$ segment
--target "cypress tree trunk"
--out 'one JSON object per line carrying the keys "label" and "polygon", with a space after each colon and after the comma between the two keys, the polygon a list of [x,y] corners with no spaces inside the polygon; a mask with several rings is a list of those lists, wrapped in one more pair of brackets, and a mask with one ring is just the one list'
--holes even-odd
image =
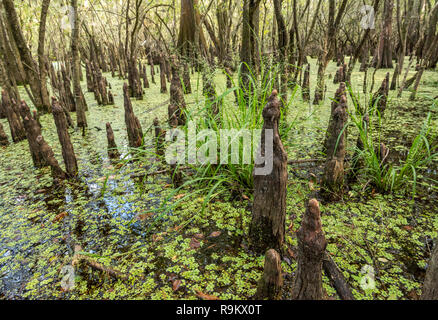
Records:
{"label": "cypress tree trunk", "polygon": [[85,106],[83,102],[82,95],[83,95],[80,83],[80,63],[79,50],[80,28],[80,20],[79,16],[77,0],[71,0],[71,5],[73,9],[73,13],[74,17],[72,33],[71,46],[72,55],[73,73],[73,82],[74,100],[76,105],[77,127],[85,129],[87,126],[87,121],[85,113]]}

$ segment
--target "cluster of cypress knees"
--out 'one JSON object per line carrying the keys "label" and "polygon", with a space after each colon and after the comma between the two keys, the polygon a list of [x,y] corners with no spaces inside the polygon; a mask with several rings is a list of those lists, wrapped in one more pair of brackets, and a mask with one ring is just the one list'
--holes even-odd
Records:
{"label": "cluster of cypress knees", "polygon": [[[287,155],[279,135],[279,122],[282,106],[277,93],[274,89],[263,111],[264,122],[260,148],[264,150],[264,137],[265,129],[272,129],[274,133],[273,149],[274,153],[273,170],[271,174],[263,176],[254,175],[254,200],[249,234],[252,251],[265,255],[265,266],[263,275],[260,280],[255,298],[262,299],[277,299],[281,297],[283,278],[281,267],[281,257],[284,249],[288,171],[288,162]],[[18,95],[14,90],[1,90],[0,117],[8,118],[12,139],[16,143],[27,139],[34,166],[40,168],[49,166],[55,183],[78,177],[78,164],[68,130],[74,124],[68,112],[74,112],[75,100],[71,91],[70,78],[64,66],[56,73],[52,65],[49,69],[52,86],[59,96],[59,100],[53,97],[51,108],[61,146],[66,170],[62,169],[55,157],[52,149],[43,138],[41,125],[38,113],[32,112],[24,100],[17,101]],[[327,243],[322,229],[321,214],[318,201],[314,198],[307,203],[307,207],[297,234],[298,239],[297,266],[292,291],[292,299],[323,300],[322,275],[323,269],[342,299],[350,300],[354,299],[351,289],[337,266],[326,250]],[[345,64],[341,66],[335,77],[335,82],[340,84],[331,106],[331,114],[324,144],[324,150],[327,156],[323,171],[321,194],[325,199],[338,200],[342,192],[344,181],[347,130],[345,129],[348,119],[348,107],[344,72]],[[185,125],[186,120],[184,93],[187,93],[187,87],[179,74],[182,68],[187,75],[185,66],[181,64],[176,56],[171,56],[168,60],[159,55],[160,66],[161,92],[167,93],[167,82],[170,82],[170,100],[168,108],[168,124],[173,128]],[[125,121],[130,148],[140,148],[143,144],[143,131],[139,119],[135,116],[130,97],[141,99],[143,94],[141,80],[145,89],[149,87],[145,66],[138,62],[138,66],[134,63],[128,63],[127,68],[135,68],[136,72],[130,72],[129,83],[123,86]],[[88,92],[93,92],[98,105],[110,105],[114,103],[111,86],[103,75],[98,62],[85,60]],[[220,112],[221,104],[218,100],[209,68],[205,65],[203,75],[203,92],[209,107],[209,112],[220,120]],[[437,279],[438,253],[435,247],[422,293],[424,299],[438,299]],[[382,114],[386,110],[389,82],[388,73],[373,99]],[[115,142],[114,133],[110,123],[105,123],[108,143],[108,154],[111,159],[118,159],[120,155]],[[157,155],[163,155],[165,133],[156,117],[154,121]],[[182,175],[174,164],[169,171],[176,187],[181,185]],[[309,65],[304,72],[303,89],[303,99],[308,99],[309,89]],[[0,146],[6,146],[10,143],[0,123]],[[155,83],[153,59],[150,59],[152,82]],[[110,66],[114,77],[114,62]],[[231,76],[232,72],[228,67],[226,71]],[[227,81],[227,86],[231,88],[231,81]],[[369,121],[365,115],[363,121]],[[357,144],[361,148],[360,138]],[[82,94],[83,103],[87,105]]]}

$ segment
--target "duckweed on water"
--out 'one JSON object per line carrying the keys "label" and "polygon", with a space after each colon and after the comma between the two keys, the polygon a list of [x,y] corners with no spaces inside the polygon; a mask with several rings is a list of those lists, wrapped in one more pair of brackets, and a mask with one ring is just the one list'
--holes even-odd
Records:
{"label": "duckweed on water", "polygon": [[[70,131],[80,169],[80,180],[69,182],[60,187],[53,187],[49,169],[34,170],[26,141],[0,149],[0,298],[29,299],[197,299],[199,292],[225,299],[247,299],[256,293],[257,282],[263,271],[263,258],[249,253],[246,240],[251,213],[249,201],[215,201],[202,210],[204,199],[202,195],[196,195],[179,204],[169,213],[157,220],[153,212],[172,191],[169,176],[148,177],[143,181],[131,178],[131,174],[142,173],[147,166],[158,167],[152,158],[149,163],[132,163],[121,168],[107,159],[106,151],[105,122],[111,122],[118,145],[125,156],[128,152],[123,114],[122,82],[107,76],[115,94],[116,106],[99,107],[91,94],[87,93],[89,128],[86,138],[76,131]],[[352,185],[341,203],[322,204],[322,219],[330,253],[353,288],[353,293],[357,299],[415,299],[420,294],[432,242],[437,237],[438,223],[436,189],[424,189],[413,201],[401,194],[381,195],[359,185]],[[437,107],[428,97],[436,86],[437,73],[427,72],[419,93],[419,101],[408,103],[408,92],[400,100],[390,99],[382,134],[387,145],[396,152],[395,161],[406,153],[427,112],[431,112],[435,130],[437,126]],[[319,158],[329,115],[329,99],[321,106],[309,106],[298,99],[291,105],[290,120],[302,113],[303,122],[289,134],[290,146],[288,153],[290,159]],[[293,253],[297,245],[295,233],[299,228],[305,202],[319,187],[309,181],[309,173],[320,174],[320,166],[311,169],[290,167],[287,207],[287,246]],[[159,86],[152,85],[143,101],[133,101],[134,110],[146,132],[156,115],[165,122],[168,96],[159,93]],[[79,243],[83,252],[102,265],[127,275],[127,279],[119,279],[85,266],[76,269],[74,290],[63,291],[61,285],[63,267],[70,265]],[[52,117],[47,115],[42,117],[43,135],[53,149],[58,160],[63,159]],[[371,265],[376,273],[376,289],[364,291],[360,285],[365,265]],[[281,266],[286,278],[284,298],[287,298],[296,263],[293,257],[285,257]],[[328,297],[337,298],[336,293],[324,275],[324,288]],[[354,71],[352,78],[357,90],[361,89],[361,73]],[[217,74],[218,91],[225,90],[225,76]],[[351,130],[349,147],[355,144],[358,134]],[[201,101],[196,93],[185,97],[188,102]],[[328,97],[333,96],[335,85],[328,83]],[[384,70],[376,73],[376,84],[384,77]],[[151,147],[152,131],[146,133],[147,143]],[[334,73],[336,66],[331,64],[327,72]],[[193,76],[193,88],[200,82]],[[7,122],[1,120],[7,132]],[[435,167],[429,170],[437,176]],[[147,233],[151,222],[155,226]],[[311,85],[316,82],[312,74]]]}

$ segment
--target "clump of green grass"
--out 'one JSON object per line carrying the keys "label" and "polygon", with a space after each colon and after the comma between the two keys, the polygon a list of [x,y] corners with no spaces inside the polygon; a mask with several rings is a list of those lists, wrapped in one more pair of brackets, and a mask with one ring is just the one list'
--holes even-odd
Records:
{"label": "clump of green grass", "polygon": [[[431,165],[434,160],[438,159],[438,153],[437,146],[431,145],[430,141],[434,140],[431,124],[431,113],[428,114],[420,131],[415,138],[405,159],[401,159],[399,164],[390,163],[381,157],[382,139],[382,118],[376,106],[377,102],[368,108],[362,108],[358,97],[349,86],[349,90],[354,106],[354,112],[350,112],[350,119],[359,132],[359,138],[363,145],[363,149],[355,148],[355,156],[353,159],[353,164],[362,163],[363,167],[359,175],[367,185],[373,185],[380,193],[404,192],[411,193],[412,197],[415,197],[418,185],[429,179],[420,174]],[[363,115],[368,115],[370,121],[363,121]],[[429,178],[430,182],[437,183]]]}

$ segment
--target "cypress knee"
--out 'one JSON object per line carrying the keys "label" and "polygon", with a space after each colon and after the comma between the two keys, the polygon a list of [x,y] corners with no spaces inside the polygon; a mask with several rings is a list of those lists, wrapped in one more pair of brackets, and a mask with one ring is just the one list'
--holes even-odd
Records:
{"label": "cypress knee", "polygon": [[113,130],[110,123],[106,123],[106,128],[108,144],[108,155],[110,159],[117,159],[120,157],[114,135]]}
{"label": "cypress knee", "polygon": [[64,113],[57,100],[52,97],[52,110],[59,139],[62,149],[62,153],[67,173],[70,178],[76,177],[78,173],[78,169],[77,160],[74,151],[73,145],[71,141],[70,136],[68,132],[68,127],[66,119]]}
{"label": "cypress knee", "polygon": [[128,134],[129,146],[133,148],[139,148],[142,144],[143,134],[142,129],[140,123],[138,119],[134,114],[131,101],[129,96],[128,85],[125,83],[123,87],[124,95],[125,120],[126,125]]}
{"label": "cypress knee", "polygon": [[346,95],[346,86],[344,82],[341,82],[339,87],[335,93],[334,99],[333,100],[331,104],[331,112],[328,127],[325,138],[323,148],[323,152],[326,153],[329,147],[329,144],[328,146],[330,136],[333,130],[334,122],[334,114],[339,104],[340,100],[343,95]]}
{"label": "cypress knee", "polygon": [[9,141],[7,136],[5,132],[4,131],[3,125],[0,122],[0,146],[7,146],[9,145]]}
{"label": "cypress knee", "polygon": [[109,90],[108,93],[108,101],[109,105],[113,105],[115,104],[113,95],[112,94],[111,90]]}
{"label": "cypress knee", "polygon": [[[263,126],[260,147],[260,155],[265,157],[265,162],[259,165],[260,159],[258,159],[253,173],[254,181],[254,200],[252,212],[252,219],[249,232],[251,248],[258,253],[264,253],[268,249],[275,249],[280,250],[284,242],[285,230],[286,203],[287,181],[287,154],[285,151],[279,135],[278,124],[280,116],[280,102],[278,98],[278,94],[275,89],[271,95],[267,104],[263,111],[264,124]],[[266,143],[272,143],[273,150],[266,150]],[[272,133],[273,142],[266,139],[271,135],[268,133]],[[272,170],[268,173],[270,165]]]}
{"label": "cypress knee", "polygon": [[63,180],[67,179],[67,175],[62,169],[59,165],[59,164],[54,155],[54,152],[41,135],[36,138],[36,140],[40,147],[40,149],[44,157],[46,162],[48,163],[51,168],[51,170],[52,176],[55,181],[59,180]]}
{"label": "cypress knee", "polygon": [[348,118],[347,109],[347,102],[345,94],[341,98],[339,104],[334,113],[332,125],[329,129],[329,136],[327,144],[328,147],[327,152],[327,158],[324,169],[323,181],[322,184],[323,188],[322,190],[324,195],[329,199],[334,200],[338,199],[342,192],[344,181],[344,161],[346,153],[346,136],[345,127]]}
{"label": "cypress knee", "polygon": [[280,256],[276,250],[272,249],[267,251],[265,258],[264,270],[262,278],[259,281],[257,291],[255,298],[258,300],[268,299],[269,300],[276,300],[280,299],[282,285],[283,281],[281,269],[281,260]]}
{"label": "cypress knee", "polygon": [[12,104],[9,96],[8,91],[2,90],[2,102],[3,110],[5,110],[9,124],[12,139],[15,144],[26,139],[26,133],[22,123],[21,122],[16,110],[15,103]]}
{"label": "cypress knee", "polygon": [[298,243],[298,247],[297,268],[292,289],[292,299],[297,300],[322,300],[323,296],[322,279],[322,274],[323,260],[327,243],[322,229],[320,210],[318,201],[312,198],[309,202],[305,213],[301,223],[301,226],[297,233]]}

